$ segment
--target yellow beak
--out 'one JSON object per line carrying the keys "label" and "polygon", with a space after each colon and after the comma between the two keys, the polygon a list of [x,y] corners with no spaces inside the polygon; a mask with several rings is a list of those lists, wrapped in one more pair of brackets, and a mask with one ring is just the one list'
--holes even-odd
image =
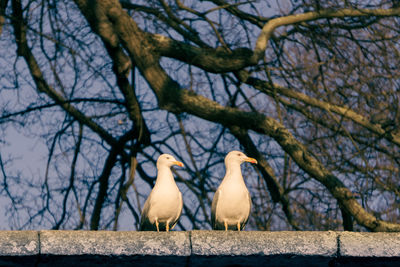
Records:
{"label": "yellow beak", "polygon": [[256,159],[248,157],[244,160],[247,162],[253,163],[256,164],[258,163]]}
{"label": "yellow beak", "polygon": [[185,166],[184,165],[183,163],[178,161],[175,161],[172,163],[181,167]]}

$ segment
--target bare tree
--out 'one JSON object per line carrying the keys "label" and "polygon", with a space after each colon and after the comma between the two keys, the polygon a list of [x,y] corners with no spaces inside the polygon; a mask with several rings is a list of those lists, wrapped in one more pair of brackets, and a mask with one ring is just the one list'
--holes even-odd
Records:
{"label": "bare tree", "polygon": [[225,1],[172,1],[83,0],[67,1],[1,0],[0,5],[0,65],[0,122],[2,134],[0,146],[5,147],[11,142],[10,129],[16,129],[28,137],[47,145],[48,151],[39,175],[19,172],[18,160],[0,150],[1,192],[9,200],[8,211],[12,228],[38,227],[81,229],[119,229],[122,216],[131,221],[132,229],[137,228],[141,206],[155,179],[155,160],[160,153],[171,153],[187,167],[174,173],[184,196],[184,208],[178,229],[209,229],[212,196],[224,173],[223,158],[229,150],[240,149],[259,162],[257,167],[244,166],[243,170],[254,204],[248,229],[262,229],[399,231],[400,134],[399,89],[399,8],[389,0],[375,3],[361,1]]}

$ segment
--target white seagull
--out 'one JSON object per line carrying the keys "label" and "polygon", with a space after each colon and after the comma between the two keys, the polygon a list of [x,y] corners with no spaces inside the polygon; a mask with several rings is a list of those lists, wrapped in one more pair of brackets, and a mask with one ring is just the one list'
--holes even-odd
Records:
{"label": "white seagull", "polygon": [[225,158],[226,174],[216,192],[213,199],[212,204],[211,216],[212,220],[212,226],[214,230],[236,230],[238,231],[243,230],[248,220],[251,208],[251,198],[248,190],[244,182],[240,167],[241,163],[246,162],[257,163],[256,159],[248,157],[243,153],[239,151],[230,151]]}
{"label": "white seagull", "polygon": [[179,162],[172,156],[168,154],[163,154],[159,156],[156,164],[158,172],[157,173],[157,178],[154,186],[144,205],[141,217],[140,226],[140,230],[145,231],[168,231],[173,229],[177,222],[181,214],[183,204],[182,195],[174,180],[170,167],[176,165],[183,167],[183,163]]}

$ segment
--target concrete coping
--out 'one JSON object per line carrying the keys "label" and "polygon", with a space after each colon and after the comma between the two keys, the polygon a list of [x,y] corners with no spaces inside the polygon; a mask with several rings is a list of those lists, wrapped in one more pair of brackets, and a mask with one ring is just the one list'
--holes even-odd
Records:
{"label": "concrete coping", "polygon": [[0,266],[132,266],[208,266],[295,266],[347,266],[357,264],[364,266],[400,266],[400,233],[373,233],[321,231],[307,231],[303,232],[287,231],[278,232],[256,231],[198,231],[147,232],[129,231],[125,232],[103,231],[0,231]]}

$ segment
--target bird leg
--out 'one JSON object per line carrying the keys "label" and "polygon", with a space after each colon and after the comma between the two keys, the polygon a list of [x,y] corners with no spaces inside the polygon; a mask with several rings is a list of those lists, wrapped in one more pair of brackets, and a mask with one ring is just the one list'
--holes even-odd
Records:
{"label": "bird leg", "polygon": [[225,231],[229,230],[228,229],[227,221],[225,219],[224,223]]}
{"label": "bird leg", "polygon": [[166,232],[169,232],[169,221],[167,221],[166,224]]}
{"label": "bird leg", "polygon": [[170,230],[173,230],[177,223],[177,222],[171,226]]}
{"label": "bird leg", "polygon": [[157,232],[159,232],[159,225],[158,218],[155,219],[157,220],[155,220]]}
{"label": "bird leg", "polygon": [[237,226],[237,230],[240,231],[241,231],[241,228],[240,221],[238,221]]}

